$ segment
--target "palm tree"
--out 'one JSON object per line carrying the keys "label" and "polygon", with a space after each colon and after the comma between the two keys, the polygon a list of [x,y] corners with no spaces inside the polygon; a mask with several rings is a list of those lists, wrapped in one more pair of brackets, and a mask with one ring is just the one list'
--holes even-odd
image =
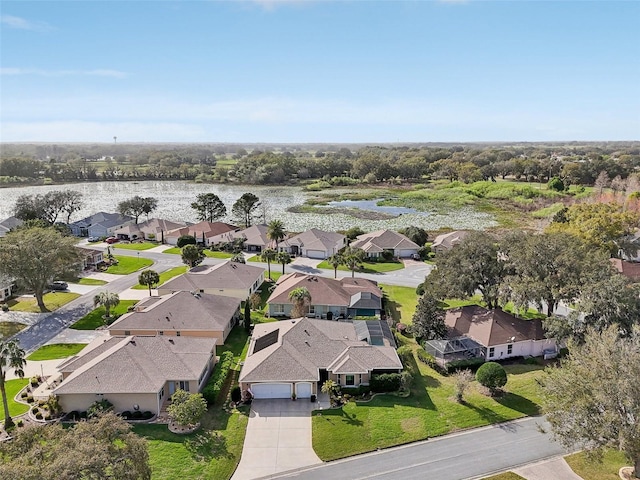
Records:
{"label": "palm tree", "polygon": [[275,241],[276,245],[276,251],[278,251],[278,244],[284,239],[286,235],[282,221],[278,220],[273,220],[268,224],[267,229],[267,236],[270,240]]}
{"label": "palm tree", "polygon": [[19,347],[19,342],[16,340],[0,341],[0,391],[2,398],[5,415],[5,430],[13,426],[13,422],[9,412],[8,401],[5,386],[6,373],[8,368],[13,368],[16,375],[20,378],[24,378],[25,374],[24,367],[26,363],[25,356],[25,351]]}
{"label": "palm tree", "polygon": [[110,318],[110,314],[111,308],[116,306],[121,302],[117,293],[102,292],[94,296],[94,307],[99,305],[105,307],[105,315],[103,318],[107,319]]}
{"label": "palm tree", "polygon": [[260,257],[262,260],[267,262],[268,266],[268,276],[270,280],[271,278],[271,274],[270,267],[271,261],[275,260],[277,256],[277,254],[276,250],[270,248],[266,248],[268,249],[265,249],[261,252]]}
{"label": "palm tree", "polygon": [[333,407],[335,397],[337,390],[338,386],[337,385],[333,380],[329,379],[322,384],[321,388],[321,392],[326,394],[329,395],[330,401],[330,403]]}
{"label": "palm tree", "polygon": [[342,256],[338,253],[332,255],[327,259],[327,263],[328,263],[333,267],[334,271],[334,278],[337,278],[337,270],[339,266],[343,264],[343,260]]}
{"label": "palm tree", "polygon": [[353,279],[356,270],[361,267],[362,262],[366,255],[362,249],[358,248],[347,247],[343,252],[341,256],[342,258],[342,264],[351,270]]}
{"label": "palm tree", "polygon": [[138,281],[140,285],[148,286],[149,290],[150,297],[152,294],[151,290],[153,286],[159,284],[160,280],[159,274],[153,270],[145,270],[139,274]]}
{"label": "palm tree", "polygon": [[298,287],[289,292],[288,298],[292,301],[293,305],[291,312],[291,317],[300,317],[305,316],[308,310],[308,306],[311,302],[311,295],[306,287]]}
{"label": "palm tree", "polygon": [[285,272],[285,265],[291,263],[291,256],[289,253],[285,252],[281,252],[277,253],[277,261],[282,264],[282,273],[284,276]]}

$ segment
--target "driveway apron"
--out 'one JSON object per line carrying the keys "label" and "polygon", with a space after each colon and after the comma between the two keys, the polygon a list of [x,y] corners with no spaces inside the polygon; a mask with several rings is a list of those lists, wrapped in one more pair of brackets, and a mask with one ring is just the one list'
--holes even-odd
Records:
{"label": "driveway apron", "polygon": [[295,401],[284,399],[264,399],[253,401],[247,428],[241,461],[231,480],[248,480],[267,476],[277,473],[322,463],[312,448],[311,417],[311,411],[320,407],[319,403],[312,403],[307,399],[299,399]]}

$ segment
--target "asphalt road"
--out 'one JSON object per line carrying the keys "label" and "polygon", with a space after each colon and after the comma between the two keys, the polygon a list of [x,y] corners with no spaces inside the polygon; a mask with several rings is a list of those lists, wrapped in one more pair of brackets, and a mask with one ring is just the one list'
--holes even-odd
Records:
{"label": "asphalt road", "polygon": [[367,479],[390,480],[462,480],[479,478],[526,464],[567,453],[560,445],[550,439],[550,434],[540,432],[539,424],[547,431],[551,428],[542,417],[533,417],[445,436],[425,441],[328,463],[320,466],[274,476],[268,478],[279,478],[313,480],[363,480]]}

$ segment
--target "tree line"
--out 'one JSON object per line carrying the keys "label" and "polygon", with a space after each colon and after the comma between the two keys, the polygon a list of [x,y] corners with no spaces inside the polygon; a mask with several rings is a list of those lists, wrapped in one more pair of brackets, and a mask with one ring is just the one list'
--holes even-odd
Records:
{"label": "tree line", "polygon": [[0,180],[9,183],[50,179],[55,182],[118,180],[189,180],[220,183],[266,184],[297,184],[318,181],[331,185],[348,185],[354,182],[378,183],[422,181],[426,179],[444,179],[468,183],[507,177],[530,182],[546,182],[557,176],[566,185],[593,185],[603,171],[610,179],[624,180],[640,166],[640,146],[635,142],[626,143],[502,146],[478,145],[450,146],[365,146],[352,150],[346,147],[323,150],[319,145],[315,151],[301,149],[276,151],[256,148],[249,152],[243,148],[236,148],[232,155],[218,147],[206,146],[125,149],[117,154],[99,157],[83,150],[55,154],[48,150],[15,153],[11,148],[0,159]]}

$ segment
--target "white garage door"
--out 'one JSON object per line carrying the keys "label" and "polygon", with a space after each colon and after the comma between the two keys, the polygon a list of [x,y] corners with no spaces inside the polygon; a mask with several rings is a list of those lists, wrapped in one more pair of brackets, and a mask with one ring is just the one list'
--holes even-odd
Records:
{"label": "white garage door", "polygon": [[326,258],[326,253],[325,251],[313,250],[307,250],[306,253],[307,257],[310,258],[318,259],[322,259]]}
{"label": "white garage door", "polygon": [[312,391],[312,387],[311,383],[297,383],[296,385],[297,397],[300,398],[309,398],[311,395]]}
{"label": "white garage door", "polygon": [[412,250],[401,250],[399,251],[399,255],[401,258],[405,258],[410,257],[414,254],[415,254],[418,252],[414,249],[410,249]]}
{"label": "white garage door", "polygon": [[260,384],[251,384],[251,390],[253,394],[255,399],[282,398],[290,398],[292,390],[291,389],[291,384],[286,383],[284,384],[273,384],[264,383]]}

